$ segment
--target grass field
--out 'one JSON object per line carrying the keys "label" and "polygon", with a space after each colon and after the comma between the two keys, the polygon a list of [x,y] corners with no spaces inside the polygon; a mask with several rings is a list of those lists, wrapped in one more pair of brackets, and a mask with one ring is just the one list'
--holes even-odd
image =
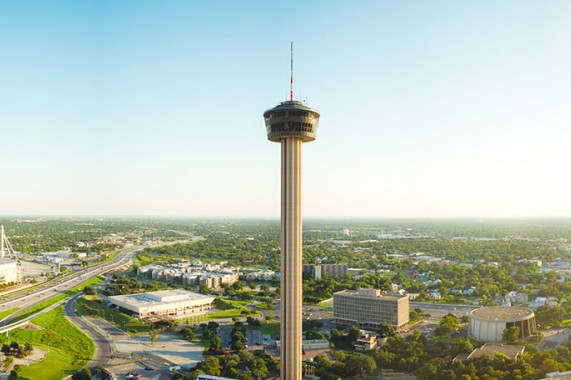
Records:
{"label": "grass field", "polygon": [[29,309],[24,313],[12,320],[14,322],[22,320],[64,299],[72,296],[82,291],[83,287],[87,285],[94,285],[104,280],[103,276],[96,276],[88,281],[69,290],[64,293],[54,297],[39,304]]}
{"label": "grass field", "polygon": [[10,332],[6,335],[0,335],[0,344],[9,343],[15,341],[19,343],[29,343],[36,347],[47,351],[49,346],[49,352],[46,358],[40,362],[29,366],[22,366],[18,374],[20,379],[39,379],[38,375],[41,374],[41,380],[59,380],[85,366],[93,358],[94,345],[91,339],[67,320],[62,312],[64,308],[60,307],[35,319],[34,323],[45,328],[41,330],[29,330],[17,329]]}
{"label": "grass field", "polygon": [[77,301],[77,313],[80,315],[92,315],[89,310],[95,310],[97,314],[105,319],[117,327],[131,334],[145,333],[150,330],[150,326],[147,324],[137,319],[109,308],[96,301],[97,297],[89,296],[91,297],[80,297]]}
{"label": "grass field", "polygon": [[20,309],[21,308],[15,307],[17,308],[13,308],[0,313],[0,320],[1,320],[14,313]]}
{"label": "grass field", "polygon": [[243,311],[251,312],[251,310],[245,306],[249,302],[245,301],[238,301],[219,298],[216,298],[213,304],[215,308],[221,311],[207,315],[209,320],[223,318],[227,318],[244,316]]}
{"label": "grass field", "polygon": [[261,328],[261,333],[265,335],[269,335],[273,338],[271,339],[276,339],[280,334],[280,323],[276,322],[274,323],[262,323]]}

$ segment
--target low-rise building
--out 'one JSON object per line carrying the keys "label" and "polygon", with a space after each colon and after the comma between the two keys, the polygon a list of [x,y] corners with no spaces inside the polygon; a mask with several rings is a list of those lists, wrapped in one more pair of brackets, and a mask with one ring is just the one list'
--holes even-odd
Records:
{"label": "low-rise building", "polygon": [[184,290],[167,290],[145,293],[113,296],[107,297],[111,302],[119,307],[132,312],[137,317],[142,319],[154,316],[160,316],[175,319],[192,317],[206,314],[211,309],[214,297],[204,295]]}
{"label": "low-rise building", "polygon": [[355,350],[358,351],[362,352],[370,350],[377,348],[377,338],[376,334],[362,334],[357,340],[355,343]]}
{"label": "low-rise building", "polygon": [[491,344],[487,343],[482,346],[482,347],[475,349],[468,355],[467,359],[471,359],[480,357],[486,355],[493,359],[498,352],[509,357],[511,361],[516,361],[523,356],[525,346],[506,345]]}

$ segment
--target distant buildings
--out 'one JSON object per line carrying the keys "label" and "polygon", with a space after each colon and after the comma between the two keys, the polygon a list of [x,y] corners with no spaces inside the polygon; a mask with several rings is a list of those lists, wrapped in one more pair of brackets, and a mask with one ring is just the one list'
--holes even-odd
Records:
{"label": "distant buildings", "polygon": [[220,265],[208,265],[197,262],[191,263],[175,264],[170,266],[154,265],[141,266],[137,270],[137,276],[153,279],[153,280],[184,285],[203,285],[209,288],[217,288],[225,284],[230,285],[238,281],[241,274],[237,269],[232,267],[224,268]]}
{"label": "distant buildings", "polygon": [[503,305],[508,306],[517,306],[521,305],[526,304],[529,302],[529,298],[527,294],[522,292],[518,292],[512,291],[510,292],[504,296],[504,301]]}
{"label": "distant buildings", "polygon": [[309,264],[304,264],[302,269],[304,274],[308,275],[314,278],[329,278],[342,279],[347,276],[348,268],[347,264],[315,264],[317,265]]}
{"label": "distant buildings", "polygon": [[373,289],[360,289],[357,291],[346,290],[334,293],[334,318],[337,323],[354,324],[364,328],[379,328],[384,321],[399,330],[409,321],[409,297],[405,295],[401,296],[384,294],[379,290]]}
{"label": "distant buildings", "polygon": [[530,304],[530,308],[533,310],[537,310],[539,307],[544,306],[557,306],[558,304],[558,299],[555,297],[536,297]]}
{"label": "distant buildings", "polygon": [[259,269],[257,270],[251,270],[244,274],[243,277],[249,280],[264,281],[270,281],[276,279],[280,279],[280,273],[272,271],[273,270],[263,269]]}
{"label": "distant buildings", "polygon": [[175,319],[192,317],[206,314],[211,309],[214,297],[204,295],[184,290],[168,290],[147,293],[113,296],[108,297],[111,302],[119,307],[132,312],[139,318],[143,319],[155,316],[160,316]]}

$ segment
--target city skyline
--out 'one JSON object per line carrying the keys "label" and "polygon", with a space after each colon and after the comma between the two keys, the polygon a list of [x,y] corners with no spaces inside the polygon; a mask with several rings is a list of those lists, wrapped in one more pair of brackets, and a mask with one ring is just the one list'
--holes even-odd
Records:
{"label": "city skyline", "polygon": [[289,41],[294,40],[296,52],[294,98],[306,100],[324,115],[319,138],[304,155],[304,217],[402,218],[419,217],[571,217],[571,152],[570,148],[571,52],[566,48],[571,34],[571,4],[563,1],[441,2],[422,4],[365,1],[357,7],[339,1],[328,4],[293,2],[284,16],[277,16],[283,5],[248,2],[221,4],[174,2],[165,3],[65,2],[7,2],[0,2],[0,30],[4,55],[0,62],[0,126],[3,149],[0,215],[96,215],[228,217],[279,217],[279,159],[272,144],[267,144],[259,118],[260,111],[289,98]]}

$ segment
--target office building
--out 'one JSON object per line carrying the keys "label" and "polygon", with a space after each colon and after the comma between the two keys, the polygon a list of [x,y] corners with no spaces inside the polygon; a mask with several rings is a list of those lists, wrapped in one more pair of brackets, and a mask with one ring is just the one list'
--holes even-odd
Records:
{"label": "office building", "polygon": [[399,331],[409,320],[409,298],[405,295],[391,295],[383,293],[379,290],[373,289],[359,289],[358,291],[346,290],[334,293],[334,318],[337,323],[348,324],[353,324],[363,328],[378,329],[383,321],[391,325]]}

